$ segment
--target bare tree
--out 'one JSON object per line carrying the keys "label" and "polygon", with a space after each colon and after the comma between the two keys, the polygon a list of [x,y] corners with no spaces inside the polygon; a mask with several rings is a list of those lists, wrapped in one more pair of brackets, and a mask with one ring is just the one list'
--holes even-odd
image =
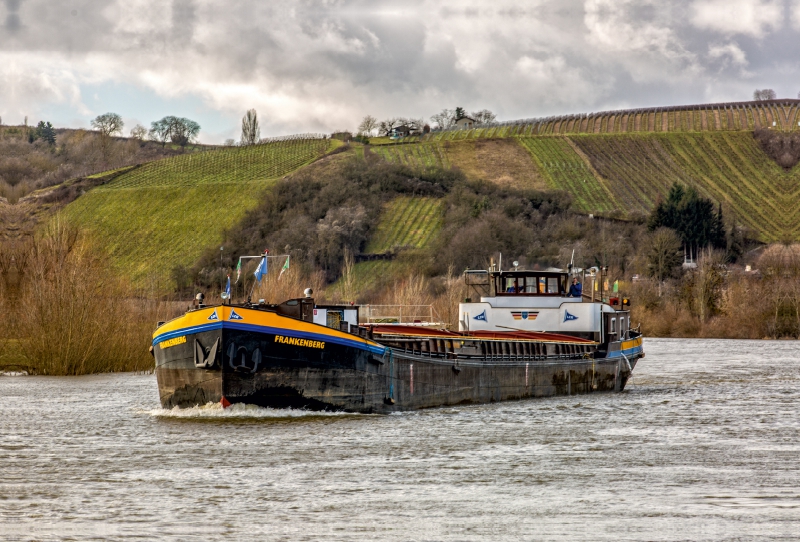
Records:
{"label": "bare tree", "polygon": [[241,145],[252,145],[258,143],[260,139],[260,127],[256,110],[250,108],[242,119],[241,132]]}
{"label": "bare tree", "polygon": [[235,140],[231,138],[229,138],[224,141],[224,146],[229,147],[235,146]]}
{"label": "bare tree", "polygon": [[395,117],[380,122],[378,128],[379,132],[385,135],[389,135],[393,129],[403,124],[404,119]]}
{"label": "bare tree", "polygon": [[144,140],[148,132],[147,128],[146,128],[140,124],[136,124],[130,131],[130,136],[135,139],[142,141]]}
{"label": "bare tree", "polygon": [[108,151],[112,136],[116,134],[121,134],[124,124],[121,116],[115,113],[110,112],[98,116],[91,121],[91,126],[99,132],[104,163],[108,161]]}
{"label": "bare tree", "polygon": [[151,128],[149,132],[149,137],[153,140],[161,143],[163,148],[165,146],[166,142],[170,137],[171,127],[170,119],[174,117],[164,117],[163,119],[151,122]]}
{"label": "bare tree", "polygon": [[184,148],[189,143],[195,141],[198,134],[201,128],[197,122],[187,118],[173,118],[171,125],[170,140]]}
{"label": "bare tree", "polygon": [[379,124],[378,120],[374,117],[370,115],[366,115],[362,120],[358,127],[358,131],[359,135],[367,136],[371,136],[376,129],[378,128]]}
{"label": "bare tree", "polygon": [[167,140],[184,147],[189,143],[195,140],[201,128],[199,124],[190,119],[171,116],[167,116],[158,121],[152,122],[149,134],[152,139],[159,142],[164,146]]}
{"label": "bare tree", "polygon": [[91,122],[91,126],[100,132],[103,137],[110,137],[116,134],[121,134],[124,124],[124,123],[120,115],[111,112],[96,116]]}
{"label": "bare tree", "polygon": [[430,117],[432,122],[436,123],[437,127],[442,130],[451,128],[455,123],[455,112],[456,111],[444,108],[441,112]]}
{"label": "bare tree", "polygon": [[477,124],[483,124],[492,122],[496,119],[496,115],[488,109],[484,109],[479,111],[473,112],[470,116],[474,119]]}
{"label": "bare tree", "polygon": [[758,101],[775,100],[777,95],[773,89],[756,89],[753,94],[753,100]]}
{"label": "bare tree", "polygon": [[647,266],[649,274],[657,280],[659,285],[659,298],[661,295],[663,281],[672,276],[680,265],[682,260],[681,249],[681,241],[675,231],[671,229],[662,227],[656,230],[653,234],[646,249],[646,254]]}

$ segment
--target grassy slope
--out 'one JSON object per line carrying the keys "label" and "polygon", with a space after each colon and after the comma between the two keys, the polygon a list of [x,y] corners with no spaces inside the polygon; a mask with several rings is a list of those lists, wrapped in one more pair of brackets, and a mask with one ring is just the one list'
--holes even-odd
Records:
{"label": "grassy slope", "polygon": [[198,259],[203,250],[219,241],[223,229],[234,226],[276,179],[319,157],[335,143],[327,140],[296,140],[242,148],[234,148],[176,157],[147,164],[122,175],[106,185],[93,189],[65,208],[66,215],[87,228],[116,265],[139,286],[159,291],[170,287],[170,270],[179,265],[190,266]]}

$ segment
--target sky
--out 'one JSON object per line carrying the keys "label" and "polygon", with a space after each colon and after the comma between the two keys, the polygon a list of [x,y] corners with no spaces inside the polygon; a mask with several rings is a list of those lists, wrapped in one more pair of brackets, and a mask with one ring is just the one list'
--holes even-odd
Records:
{"label": "sky", "polygon": [[49,121],[58,127],[87,128],[96,115],[113,111],[124,117],[126,134],[137,123],[144,125],[168,115],[186,116],[201,124],[200,142],[212,144],[239,138],[241,118],[250,107],[259,111],[262,137],[355,129],[363,116],[428,118],[443,108],[490,109],[502,120],[629,108],[749,100],[755,89],[773,88],[780,98],[797,98],[800,87],[800,0],[490,0],[389,0],[224,0],[0,0],[0,116],[4,125]]}

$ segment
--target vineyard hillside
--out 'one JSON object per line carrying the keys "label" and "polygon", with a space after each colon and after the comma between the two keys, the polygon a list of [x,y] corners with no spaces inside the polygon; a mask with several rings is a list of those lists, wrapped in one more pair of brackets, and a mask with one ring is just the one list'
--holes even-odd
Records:
{"label": "vineyard hillside", "polygon": [[[404,138],[403,142],[451,142],[520,136],[588,134],[706,132],[735,131],[752,131],[760,129],[775,129],[783,132],[800,131],[800,99],[737,102],[642,108],[573,114],[495,122],[478,126],[468,130],[452,129]],[[392,144],[396,142],[387,138],[381,138],[375,141],[384,144]]]}
{"label": "vineyard hillside", "polygon": [[[640,217],[649,213],[675,182],[694,187],[704,196],[722,204],[729,217],[751,230],[752,236],[761,241],[800,240],[800,206],[797,202],[800,189],[800,165],[786,171],[765,154],[751,131],[731,130],[698,132],[547,135],[517,135],[498,140],[459,140],[431,141],[375,147],[372,152],[390,161],[421,166],[432,165],[461,168],[468,176],[521,187],[563,190],[572,195],[574,208],[581,213],[625,219]],[[525,160],[520,160],[520,151],[525,151]]]}
{"label": "vineyard hillside", "polygon": [[[787,134],[799,128],[799,100],[777,100],[605,112],[498,123],[469,130],[450,130],[363,146],[353,143],[346,152],[362,159],[378,159],[419,167],[458,168],[470,179],[483,179],[504,187],[567,191],[576,212],[620,219],[638,219],[649,213],[675,182],[696,188],[700,194],[722,205],[726,219],[746,228],[752,238],[765,242],[800,240],[800,166],[784,169],[763,151],[753,132],[765,128],[775,134]],[[220,242],[224,229],[235,228],[247,210],[254,207],[274,181],[330,152],[340,141],[317,138],[299,138],[248,147],[237,147],[173,157],[124,170],[106,184],[90,190],[66,207],[66,214],[87,228],[113,260],[137,285],[170,288],[175,269],[192,266],[204,251]],[[370,256],[428,247],[435,242],[446,211],[437,199],[404,196],[387,204],[363,254]],[[395,262],[369,257],[356,265],[356,272],[388,272]]]}
{"label": "vineyard hillside", "polygon": [[260,199],[265,190],[277,179],[322,156],[341,142],[320,138],[294,138],[245,147],[236,147],[170,158],[153,162],[128,170],[105,185],[92,189],[65,208],[65,215],[90,232],[95,242],[109,255],[114,265],[132,280],[135,285],[158,291],[171,287],[176,268],[193,266],[204,249],[219,242],[225,229],[233,227]]}

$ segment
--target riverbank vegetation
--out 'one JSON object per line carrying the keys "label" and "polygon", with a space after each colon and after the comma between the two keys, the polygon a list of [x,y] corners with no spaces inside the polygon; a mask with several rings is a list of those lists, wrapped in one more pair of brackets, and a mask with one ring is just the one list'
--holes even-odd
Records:
{"label": "riverbank vegetation", "polygon": [[13,255],[14,267],[4,274],[0,300],[5,322],[0,340],[0,370],[13,370],[42,375],[74,375],[116,371],[152,371],[152,357],[148,354],[149,336],[155,320],[165,309],[165,304],[135,296],[126,281],[114,273],[107,261],[93,247],[90,239],[60,217],[56,218],[26,245]]}

